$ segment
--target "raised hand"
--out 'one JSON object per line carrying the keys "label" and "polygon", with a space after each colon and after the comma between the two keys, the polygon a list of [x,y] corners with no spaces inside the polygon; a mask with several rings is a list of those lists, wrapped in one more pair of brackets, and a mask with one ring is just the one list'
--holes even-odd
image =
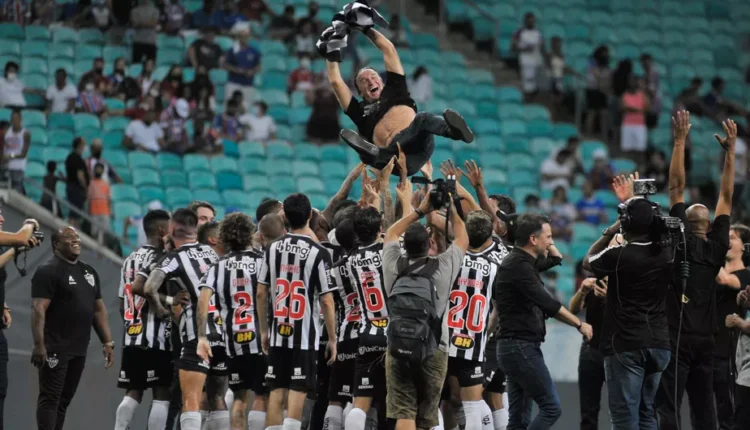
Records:
{"label": "raised hand", "polygon": [[728,119],[724,121],[723,120],[722,125],[726,134],[723,138],[717,134],[713,135],[725,151],[730,151],[734,152],[735,145],[737,136],[737,125],[732,119]]}
{"label": "raised hand", "polygon": [[398,171],[400,178],[402,182],[408,177],[408,173],[406,161],[406,157],[401,148],[400,143],[397,143],[398,153],[397,163]]}
{"label": "raised hand", "polygon": [[467,160],[464,164],[466,171],[466,176],[474,189],[483,184],[483,178],[481,168],[479,168],[474,160]]}
{"label": "raised hand", "polygon": [[420,170],[427,179],[432,180],[433,170],[433,166],[431,161],[428,161]]}
{"label": "raised hand", "polygon": [[613,181],[612,188],[618,198],[622,203],[634,196],[633,189],[633,185],[634,181],[639,179],[639,173],[635,172],[634,174],[630,174],[628,178],[624,175],[614,176]]}
{"label": "raised hand", "polygon": [[401,202],[411,202],[413,197],[413,190],[411,180],[407,179],[398,183],[396,187],[396,192],[397,196]]}
{"label": "raised hand", "polygon": [[391,174],[393,170],[396,161],[396,157],[394,155],[389,162],[382,170],[372,169],[372,171],[375,175],[379,183],[382,183],[388,181]]}
{"label": "raised hand", "polygon": [[690,113],[685,110],[679,110],[676,114],[672,119],[673,125],[673,135],[675,143],[684,144],[687,138],[689,131],[691,127],[690,120]]}
{"label": "raised hand", "polygon": [[447,178],[452,175],[454,175],[456,179],[456,182],[460,182],[461,176],[462,178],[463,173],[460,169],[455,166],[452,160],[445,160],[440,166],[440,170],[443,175]]}

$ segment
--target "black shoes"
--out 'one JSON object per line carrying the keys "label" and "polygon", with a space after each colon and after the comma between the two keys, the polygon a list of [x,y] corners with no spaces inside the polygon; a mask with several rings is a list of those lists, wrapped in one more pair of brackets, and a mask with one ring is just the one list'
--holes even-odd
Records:
{"label": "black shoes", "polygon": [[464,119],[459,113],[451,109],[445,109],[443,113],[443,117],[452,130],[453,138],[457,140],[461,140],[467,143],[471,143],[474,139],[474,135]]}
{"label": "black shoes", "polygon": [[356,150],[360,154],[376,158],[379,154],[379,150],[377,146],[361,137],[357,132],[347,129],[342,129],[339,136],[352,148]]}

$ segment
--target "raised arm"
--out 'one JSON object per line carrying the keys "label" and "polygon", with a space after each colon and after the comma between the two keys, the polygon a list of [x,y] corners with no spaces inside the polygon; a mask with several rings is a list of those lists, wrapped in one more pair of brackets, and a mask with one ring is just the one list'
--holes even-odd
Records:
{"label": "raised arm", "polygon": [[359,163],[349,174],[343,182],[337,193],[332,197],[328,205],[321,214],[330,224],[333,220],[334,210],[338,202],[346,199],[349,195],[354,182],[358,179],[362,171],[365,167],[364,163]]}
{"label": "raised arm", "polygon": [[497,234],[504,235],[507,228],[505,224],[496,214],[497,208],[493,206],[489,199],[487,192],[483,184],[483,178],[481,170],[474,160],[467,160],[464,164],[466,171],[466,176],[469,180],[477,195],[479,206],[491,216],[493,220],[493,226],[497,226],[496,231]]}
{"label": "raised arm", "polygon": [[395,221],[395,212],[393,204],[392,194],[390,188],[390,177],[396,161],[396,157],[393,157],[389,163],[380,171],[375,171],[379,187],[379,191],[380,199],[383,205],[383,228],[387,230]]}
{"label": "raised arm", "polygon": [[340,71],[339,64],[336,62],[326,61],[326,67],[328,80],[337,99],[342,109],[346,111],[348,108],[352,98],[352,93],[348,86],[343,79]]}
{"label": "raised arm", "polygon": [[401,75],[405,74],[396,48],[391,41],[387,39],[384,35],[373,28],[371,28],[364,33],[376,47],[382,52],[386,71],[395,73]]}
{"label": "raised arm", "polygon": [[726,132],[726,137],[721,138],[718,134],[714,136],[725,151],[725,155],[720,188],[719,198],[717,203],[715,216],[726,215],[730,215],[732,207],[732,201],[734,188],[735,170],[735,146],[737,134],[737,125],[733,120],[728,119],[721,124]]}
{"label": "raised arm", "polygon": [[672,118],[673,126],[674,143],[671,161],[669,169],[669,186],[670,208],[676,204],[684,202],[684,192],[686,184],[686,178],[684,162],[684,153],[686,140],[691,127],[690,120],[690,115],[688,111],[682,110],[677,112],[675,117]]}
{"label": "raised arm", "polygon": [[571,313],[576,314],[580,313],[585,306],[585,298],[593,289],[594,285],[596,282],[596,278],[586,278],[582,283],[578,290],[571,299],[569,303],[569,309]]}

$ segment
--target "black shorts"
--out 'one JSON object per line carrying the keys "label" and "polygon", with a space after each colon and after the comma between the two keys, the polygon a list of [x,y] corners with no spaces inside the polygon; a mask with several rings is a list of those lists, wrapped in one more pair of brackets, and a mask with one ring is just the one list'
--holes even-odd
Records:
{"label": "black shorts", "polygon": [[318,352],[313,350],[298,350],[281,347],[272,347],[269,352],[267,372],[265,376],[269,390],[280,389],[288,389],[306,393],[315,390],[315,386],[317,359]]}
{"label": "black shorts", "polygon": [[197,338],[190,341],[183,342],[182,347],[181,354],[177,364],[178,369],[188,371],[198,372],[215,376],[224,376],[228,374],[228,359],[225,347],[223,344],[211,342],[211,348],[212,356],[209,362],[206,362],[197,355]]}
{"label": "black shorts", "polygon": [[460,387],[470,387],[480,385],[482,385],[484,377],[484,367],[482,362],[478,361],[469,360],[453,357],[449,357],[447,375],[452,376],[457,378]]}
{"label": "black shorts", "polygon": [[385,368],[385,354],[388,347],[380,346],[369,346],[359,345],[358,352],[355,360],[354,379],[354,397],[358,397],[385,398],[386,387]]}
{"label": "black shorts", "polygon": [[357,358],[358,342],[357,338],[349,340],[338,342],[337,347],[337,358],[331,367],[328,396],[329,401],[351,402],[353,392],[352,387],[354,380],[356,356]]}
{"label": "black shorts", "polygon": [[485,350],[484,375],[484,382],[483,384],[486,391],[494,393],[505,393],[505,376],[499,366],[497,361],[496,348],[496,337],[489,337]]}
{"label": "black shorts", "polygon": [[264,355],[260,354],[250,354],[233,357],[228,359],[228,368],[229,376],[228,385],[233,391],[240,390],[251,390],[257,395],[265,395],[268,391],[265,380],[265,375],[268,364]]}
{"label": "black shorts", "polygon": [[590,110],[602,110],[608,108],[608,98],[606,94],[601,91],[597,89],[586,89],[586,98],[587,108]]}
{"label": "black shorts", "polygon": [[164,386],[167,387],[171,384],[173,373],[173,362],[171,352],[154,349],[142,348],[134,346],[127,346],[123,348],[121,367],[118,380],[118,388],[129,390],[144,390],[148,388]]}

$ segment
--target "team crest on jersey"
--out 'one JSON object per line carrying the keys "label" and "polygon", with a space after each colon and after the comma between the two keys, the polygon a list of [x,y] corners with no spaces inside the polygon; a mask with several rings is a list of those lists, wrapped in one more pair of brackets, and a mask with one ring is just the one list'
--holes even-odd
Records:
{"label": "team crest on jersey", "polygon": [[234,335],[234,342],[238,344],[243,344],[252,342],[256,337],[256,335],[254,331],[245,331],[241,332],[236,332]]}
{"label": "team crest on jersey", "polygon": [[59,363],[59,359],[55,356],[49,356],[48,355],[47,360],[48,365],[51,369],[56,367],[58,364]]}
{"label": "team crest on jersey", "polygon": [[451,344],[460,349],[470,349],[474,347],[475,342],[473,338],[467,336],[461,335],[454,335],[451,339]]}
{"label": "team crest on jersey", "polygon": [[292,325],[288,324],[280,324],[277,328],[277,333],[281,336],[285,337],[289,337],[293,335],[294,333],[294,328]]}
{"label": "team crest on jersey", "polygon": [[93,287],[95,286],[95,278],[93,275],[93,274],[86,272],[86,274],[84,276],[85,280]]}
{"label": "team crest on jersey", "polygon": [[143,330],[143,325],[141,324],[137,324],[129,327],[128,326],[127,333],[130,336],[136,336],[141,334]]}

